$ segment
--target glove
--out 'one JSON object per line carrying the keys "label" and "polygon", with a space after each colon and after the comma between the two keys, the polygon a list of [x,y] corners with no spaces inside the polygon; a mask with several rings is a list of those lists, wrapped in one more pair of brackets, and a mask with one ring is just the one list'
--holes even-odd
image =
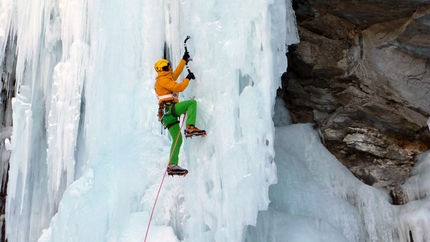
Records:
{"label": "glove", "polygon": [[195,77],[193,73],[191,72],[185,77],[190,80],[195,79]]}
{"label": "glove", "polygon": [[182,58],[184,60],[188,63],[188,61],[190,58],[190,56],[188,52],[185,52]]}

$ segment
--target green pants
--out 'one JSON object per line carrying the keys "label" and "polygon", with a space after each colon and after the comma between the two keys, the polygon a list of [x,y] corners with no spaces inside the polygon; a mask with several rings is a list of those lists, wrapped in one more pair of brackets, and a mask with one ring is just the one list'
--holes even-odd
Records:
{"label": "green pants", "polygon": [[[170,124],[178,121],[178,117],[186,112],[187,117],[186,121],[186,125],[195,125],[196,118],[197,102],[194,100],[187,100],[185,101],[179,102],[174,105],[174,110],[173,114],[176,114],[177,116],[172,115],[172,109],[171,111],[172,106],[169,107],[169,115],[165,115],[164,119],[164,123],[166,126]],[[169,132],[172,138],[172,143],[170,151],[170,160],[169,164],[178,164],[178,159],[180,148],[182,144],[182,139],[181,128],[178,122],[169,128]]]}

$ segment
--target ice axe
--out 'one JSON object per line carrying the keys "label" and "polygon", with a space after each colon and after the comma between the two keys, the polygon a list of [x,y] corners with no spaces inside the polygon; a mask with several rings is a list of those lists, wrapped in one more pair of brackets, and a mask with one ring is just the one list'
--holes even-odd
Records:
{"label": "ice axe", "polygon": [[[191,37],[189,36],[188,35],[184,41],[185,52],[188,52],[186,43]],[[192,61],[192,60],[190,57],[186,62],[186,67],[188,71],[188,73],[192,73],[191,72],[188,66],[188,61]]]}

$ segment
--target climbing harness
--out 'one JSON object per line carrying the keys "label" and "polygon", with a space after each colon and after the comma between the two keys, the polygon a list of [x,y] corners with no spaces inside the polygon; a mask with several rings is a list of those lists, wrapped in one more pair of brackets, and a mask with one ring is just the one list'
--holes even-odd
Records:
{"label": "climbing harness", "polygon": [[158,115],[157,115],[159,120],[162,124],[164,127],[164,129],[168,129],[179,122],[178,120],[175,122],[167,124],[165,122],[168,115],[172,115],[174,117],[178,117],[181,115],[177,115],[175,107],[175,103],[172,101],[164,101],[159,104]]}

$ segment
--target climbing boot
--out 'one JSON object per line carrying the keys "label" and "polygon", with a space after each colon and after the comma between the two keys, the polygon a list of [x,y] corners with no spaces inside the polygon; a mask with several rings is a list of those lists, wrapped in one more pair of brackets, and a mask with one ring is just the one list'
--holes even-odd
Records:
{"label": "climbing boot", "polygon": [[184,134],[186,138],[194,136],[202,136],[202,137],[206,136],[206,132],[205,130],[201,130],[196,127],[193,125],[187,125],[185,130],[184,133]]}
{"label": "climbing boot", "polygon": [[168,175],[174,176],[175,175],[182,176],[186,176],[188,172],[188,170],[183,168],[176,164],[172,164],[168,166],[167,171]]}

